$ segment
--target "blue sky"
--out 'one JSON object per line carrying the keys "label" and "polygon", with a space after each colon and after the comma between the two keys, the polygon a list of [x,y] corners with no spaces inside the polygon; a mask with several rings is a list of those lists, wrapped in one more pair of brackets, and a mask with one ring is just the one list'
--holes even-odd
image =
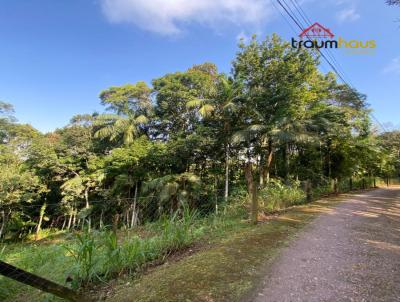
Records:
{"label": "blue sky", "polygon": [[[0,0],[0,100],[12,103],[15,107],[18,120],[32,125],[42,131],[49,131],[65,125],[74,114],[104,110],[98,100],[99,92],[109,86],[135,82],[141,80],[149,82],[154,78],[207,61],[215,62],[221,71],[229,72],[231,62],[237,50],[238,37],[249,37],[253,32],[263,36],[275,32],[288,40],[299,34],[299,30],[293,31],[269,0],[66,0]],[[349,55],[342,49],[332,50],[347,78],[358,90],[366,94],[377,118],[382,122],[400,126],[399,86],[400,82],[400,23],[394,21],[400,17],[400,7],[387,7],[383,0],[370,1],[354,0],[298,0],[310,19],[327,27],[336,35],[346,39],[377,40],[377,49],[374,55]],[[324,63],[323,70],[329,70]],[[286,0],[289,5],[293,0]]]}

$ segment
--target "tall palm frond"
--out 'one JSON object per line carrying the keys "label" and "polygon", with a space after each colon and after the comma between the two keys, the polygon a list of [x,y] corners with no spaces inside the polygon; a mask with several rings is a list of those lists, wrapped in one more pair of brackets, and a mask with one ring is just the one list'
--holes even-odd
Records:
{"label": "tall palm frond", "polygon": [[212,100],[194,98],[186,103],[186,107],[189,109],[194,108],[198,108],[198,110],[199,114],[203,117],[207,117],[208,116],[215,110],[215,106],[210,103],[211,101]]}
{"label": "tall palm frond", "polygon": [[146,125],[150,121],[146,116],[142,114],[138,116],[133,115],[122,116],[114,114],[104,114],[98,116],[94,124],[96,126],[102,127],[95,133],[95,137],[103,139],[107,138],[111,141],[115,141],[122,138],[124,144],[129,144],[133,142],[135,138],[139,136],[142,126]]}

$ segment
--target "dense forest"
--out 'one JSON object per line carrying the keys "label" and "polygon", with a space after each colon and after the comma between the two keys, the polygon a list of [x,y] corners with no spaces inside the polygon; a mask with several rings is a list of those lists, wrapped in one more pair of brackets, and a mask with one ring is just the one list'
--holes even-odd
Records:
{"label": "dense forest", "polygon": [[[144,82],[112,87],[100,92],[100,100],[105,112],[75,115],[64,128],[43,134],[30,125],[18,123],[14,117],[14,107],[7,102],[0,102],[0,237],[17,239],[46,228],[66,229],[95,228],[109,226],[130,228],[188,208],[195,209],[205,215],[218,209],[237,197],[248,198],[253,220],[257,219],[257,207],[264,211],[257,198],[270,187],[302,188],[304,183],[315,188],[333,185],[346,185],[351,189],[354,183],[399,176],[400,166],[400,131],[380,132],[371,121],[366,96],[345,84],[340,84],[332,73],[323,74],[319,69],[319,55],[304,49],[292,49],[288,44],[275,35],[260,42],[255,37],[248,43],[241,42],[229,75],[219,72],[214,64],[208,63],[193,66],[186,71],[171,73],[153,80],[150,85]],[[265,198],[268,209],[268,193]]]}

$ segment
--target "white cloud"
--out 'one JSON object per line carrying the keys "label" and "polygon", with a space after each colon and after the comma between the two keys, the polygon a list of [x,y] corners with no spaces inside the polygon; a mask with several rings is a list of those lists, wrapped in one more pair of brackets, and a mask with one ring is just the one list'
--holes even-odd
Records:
{"label": "white cloud", "polygon": [[392,60],[383,70],[384,73],[389,74],[387,73],[393,74],[400,75],[400,57],[399,57],[392,59]]}
{"label": "white cloud", "polygon": [[342,10],[337,14],[337,18],[339,22],[354,21],[358,20],[361,16],[357,12],[355,8],[349,8]]}
{"label": "white cloud", "polygon": [[232,25],[243,27],[249,27],[258,28],[271,16],[273,7],[270,6],[270,0],[166,0],[101,0],[101,4],[103,12],[110,22],[121,23],[131,23],[136,25],[143,29],[154,32],[167,35],[180,34],[183,30],[183,24],[196,23],[217,29],[221,26]]}

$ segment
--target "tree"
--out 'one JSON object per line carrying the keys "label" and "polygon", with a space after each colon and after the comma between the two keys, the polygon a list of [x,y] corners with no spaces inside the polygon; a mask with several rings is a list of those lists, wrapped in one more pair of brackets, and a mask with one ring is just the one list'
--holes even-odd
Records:
{"label": "tree", "polygon": [[[168,139],[172,136],[176,137],[189,135],[195,131],[196,127],[199,123],[199,116],[198,111],[191,106],[191,102],[200,102],[211,99],[215,94],[215,87],[217,76],[217,70],[215,65],[207,63],[200,65],[196,65],[184,72],[178,72],[153,80],[152,84],[154,88],[156,104],[156,112],[158,119],[157,129],[160,138]],[[213,110],[210,104],[204,103],[200,111],[205,116]]]}
{"label": "tree", "polygon": [[108,138],[112,141],[122,142],[126,144],[132,143],[134,139],[142,134],[148,134],[146,126],[149,122],[152,112],[151,97],[150,99],[151,89],[143,82],[139,82],[133,86],[129,84],[119,87],[112,87],[100,93],[100,97],[102,104],[108,106],[107,110],[114,112],[114,114],[103,114],[98,116],[95,121],[95,125],[101,128],[95,132],[95,138]]}
{"label": "tree", "polygon": [[[243,42],[239,45],[240,50],[233,63],[233,71],[235,81],[242,83],[244,95],[238,102],[239,107],[241,124],[234,136],[234,141],[238,143],[242,142],[247,151],[245,168],[244,172],[252,202],[252,208],[256,210],[256,185],[254,181],[253,165],[259,165],[260,187],[264,186],[265,178],[268,179],[274,153],[277,148],[281,149],[284,165],[284,177],[289,178],[289,146],[295,138],[299,139],[299,134],[304,132],[309,106],[315,100],[314,83],[318,75],[317,68],[317,59],[305,50],[301,51],[292,49],[288,43],[283,41],[278,36],[274,35],[259,43],[254,35],[252,39],[246,46]],[[253,220],[258,215],[253,213]]]}
{"label": "tree", "polygon": [[400,5],[400,0],[386,0],[386,3],[389,5]]}
{"label": "tree", "polygon": [[152,193],[156,194],[158,201],[158,212],[162,214],[165,208],[169,209],[170,213],[174,213],[181,209],[186,205],[194,201],[199,193],[200,185],[200,181],[199,177],[191,173],[184,173],[176,175],[168,175],[158,178],[153,179],[145,183],[144,189],[144,193]]}
{"label": "tree", "polygon": [[116,229],[119,221],[129,228],[175,212],[180,213],[183,207],[200,210],[205,215],[217,209],[221,200],[228,204],[237,192],[247,191],[251,220],[257,223],[259,209],[258,198],[278,183],[298,190],[300,182],[324,187],[333,182],[336,187],[346,179],[374,177],[394,177],[400,175],[400,136],[398,132],[376,133],[371,122],[366,96],[345,84],[340,84],[332,73],[323,74],[318,68],[319,54],[305,48],[295,49],[276,35],[260,41],[255,36],[247,43],[241,42],[230,74],[221,74],[213,63],[197,64],[186,70],[170,73],[152,80],[152,88],[143,82],[111,87],[100,93],[101,104],[105,106],[104,113],[80,114],[73,117],[68,125],[44,135],[31,126],[18,123],[13,116],[13,106],[0,101],[0,233],[20,235],[47,227],[68,228],[79,226],[92,228],[112,223]]}
{"label": "tree", "polygon": [[220,138],[223,142],[224,147],[225,165],[224,198],[226,203],[228,199],[229,193],[229,173],[230,169],[229,165],[230,157],[230,141],[232,134],[232,120],[237,107],[235,102],[241,97],[241,87],[231,79],[224,75],[220,75],[218,78],[216,92],[212,99],[194,99],[187,102],[186,106],[189,108],[197,108],[200,115],[205,119],[210,119],[216,122],[218,127],[220,127]]}
{"label": "tree", "polygon": [[0,102],[0,143],[4,144],[7,140],[9,127],[15,120],[14,116],[13,118],[14,109],[12,105],[8,103],[1,101]]}
{"label": "tree", "polygon": [[[300,51],[292,49],[288,43],[281,40],[277,35],[273,36],[259,43],[254,35],[248,45],[241,43],[239,52],[233,64],[235,79],[243,83],[246,96],[243,100],[242,105],[245,115],[242,119],[244,123],[241,130],[236,134],[236,138],[252,135],[256,141],[253,147],[260,149],[261,159],[260,184],[264,184],[264,178],[268,179],[274,151],[277,147],[276,137],[283,137],[284,129],[290,127],[295,124],[300,125],[307,117],[307,108],[316,96],[313,92],[315,79],[318,74],[316,67],[318,62],[307,50]],[[283,143],[284,155],[288,152],[289,143],[286,139]],[[286,168],[286,178],[289,172]],[[286,136],[290,134],[286,130]]]}
{"label": "tree", "polygon": [[2,172],[0,174],[0,209],[1,215],[0,238],[8,231],[13,232],[15,237],[17,238],[27,233],[29,227],[35,225],[34,218],[36,207],[35,207],[42,198],[43,194],[47,193],[47,188],[34,173],[26,169],[18,156],[5,146],[0,146],[0,168]]}
{"label": "tree", "polygon": [[377,143],[381,150],[380,155],[379,168],[380,176],[385,177],[389,177],[393,176],[396,177],[400,177],[400,131],[396,130],[398,131],[385,132],[379,135],[377,139]]}
{"label": "tree", "polygon": [[154,152],[153,156],[157,154],[153,144],[144,136],[143,136],[133,141],[130,145],[126,145],[119,148],[115,148],[110,155],[105,158],[105,174],[107,181],[112,184],[107,194],[115,199],[126,198],[129,203],[129,209],[125,209],[127,224],[134,228],[139,222],[139,206],[138,202],[142,183],[146,180],[154,167],[148,157],[151,152]]}

